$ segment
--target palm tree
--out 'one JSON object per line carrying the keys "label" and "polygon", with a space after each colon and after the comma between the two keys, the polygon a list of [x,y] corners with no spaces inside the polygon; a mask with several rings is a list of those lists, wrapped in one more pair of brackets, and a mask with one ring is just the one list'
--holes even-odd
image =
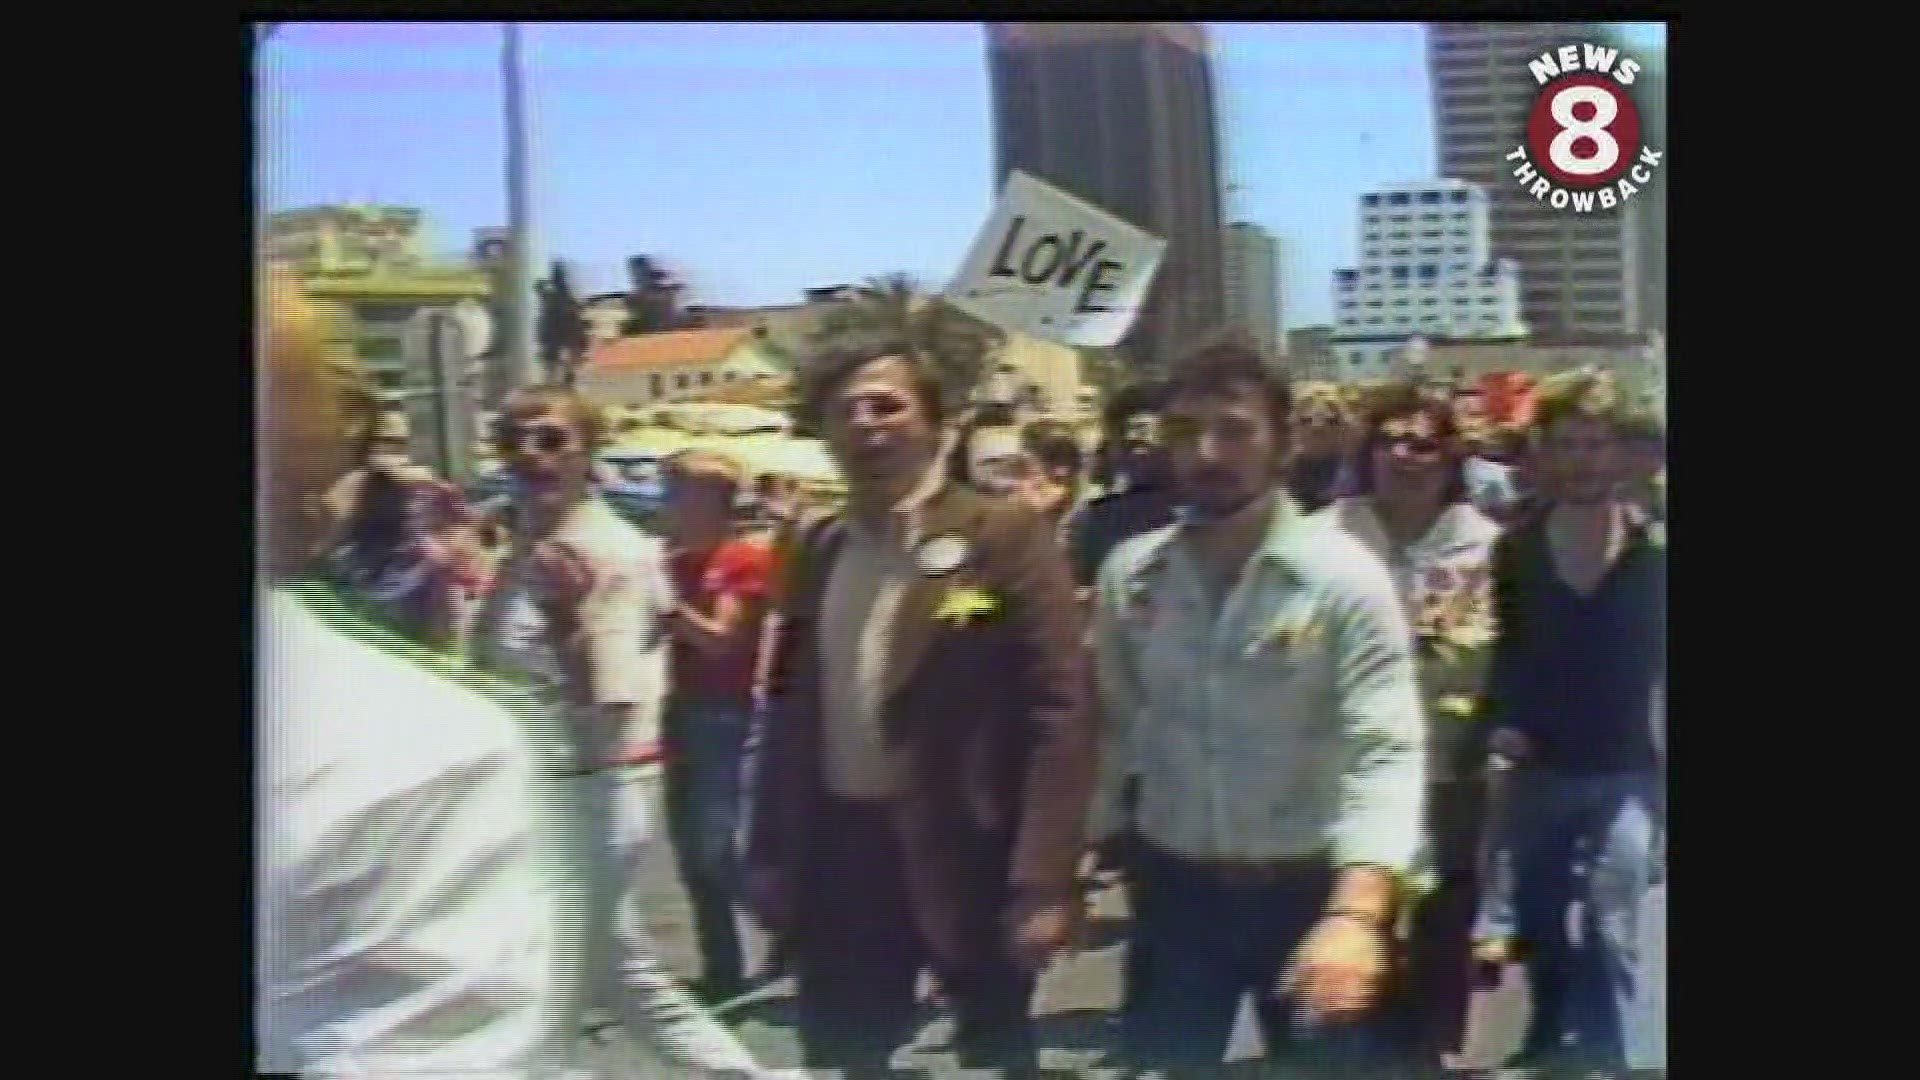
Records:
{"label": "palm tree", "polygon": [[828,307],[806,338],[809,352],[836,346],[855,346],[900,341],[929,358],[939,372],[947,392],[949,413],[956,413],[972,397],[988,367],[988,360],[1007,339],[1003,331],[952,307],[938,296],[924,293],[909,275],[897,273],[869,280],[854,299]]}

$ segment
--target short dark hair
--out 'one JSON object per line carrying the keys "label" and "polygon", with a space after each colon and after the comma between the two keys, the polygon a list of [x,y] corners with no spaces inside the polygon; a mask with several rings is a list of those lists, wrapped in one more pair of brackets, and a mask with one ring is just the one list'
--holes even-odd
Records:
{"label": "short dark hair", "polygon": [[1465,453],[1462,447],[1451,401],[1434,396],[1427,387],[1409,380],[1397,380],[1381,388],[1373,399],[1365,421],[1365,434],[1355,466],[1359,494],[1372,495],[1376,482],[1373,464],[1374,452],[1382,441],[1382,429],[1387,422],[1416,416],[1427,416],[1450,464],[1451,471],[1442,501],[1449,504],[1469,501],[1465,473]]}
{"label": "short dark hair", "polygon": [[1147,379],[1128,384],[1116,391],[1104,408],[1102,414],[1102,430],[1111,437],[1122,435],[1129,420],[1141,414],[1157,414],[1163,410],[1166,402],[1166,386],[1163,380]]}
{"label": "short dark hair", "polygon": [[1191,353],[1176,365],[1166,388],[1164,399],[1165,405],[1184,398],[1230,395],[1244,389],[1255,389],[1266,402],[1274,432],[1279,435],[1286,432],[1293,405],[1291,385],[1285,374],[1272,366],[1257,348],[1235,342],[1207,345]]}
{"label": "short dark hair", "polygon": [[830,400],[863,368],[880,360],[894,359],[906,365],[912,390],[934,425],[942,425],[947,414],[948,396],[945,381],[930,359],[904,341],[889,341],[869,346],[830,348],[816,355],[803,365],[798,375],[796,422],[804,430],[822,434]]}
{"label": "short dark hair", "polygon": [[1030,422],[1021,433],[1022,444],[1026,451],[1047,468],[1066,471],[1076,477],[1080,476],[1084,463],[1085,455],[1079,439],[1073,429],[1062,421],[1044,418]]}

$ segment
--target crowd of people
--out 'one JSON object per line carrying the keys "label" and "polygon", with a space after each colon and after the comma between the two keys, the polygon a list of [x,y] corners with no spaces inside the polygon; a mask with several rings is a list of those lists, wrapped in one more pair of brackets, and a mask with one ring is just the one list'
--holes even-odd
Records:
{"label": "crowd of people", "polygon": [[[1477,967],[1523,962],[1533,989],[1527,1040],[1515,1065],[1567,1075],[1642,1076],[1664,1057],[1645,1005],[1639,917],[1664,849],[1664,438],[1602,372],[1576,371],[1545,384],[1531,416],[1490,423],[1470,389],[1405,380],[1354,396],[1335,386],[1292,387],[1256,349],[1213,344],[1111,397],[1090,455],[1071,426],[988,407],[957,414],[936,367],[904,344],[826,350],[803,367],[797,411],[824,436],[847,485],[841,506],[804,508],[718,450],[672,454],[659,536],[620,518],[594,490],[605,419],[571,389],[529,386],[504,401],[493,438],[514,485],[510,508],[479,511],[407,458],[404,427],[389,413],[346,414],[298,295],[278,281],[266,343],[261,1030],[265,1071],[293,1075],[581,1076],[580,1032],[617,1024],[665,1075],[774,1078],[711,1013],[772,976],[792,974],[806,1068],[880,1077],[911,1032],[930,971],[963,1067],[1039,1076],[1032,1003],[1037,976],[1074,941],[1093,882],[1116,882],[1131,908],[1115,1067],[1216,1076],[1243,998],[1252,998],[1270,1061],[1306,1077],[1441,1076],[1457,1068]],[[691,907],[702,972],[685,984],[665,968],[633,898],[640,852],[670,842]],[[766,969],[750,973],[739,917],[750,914],[778,945]]]}

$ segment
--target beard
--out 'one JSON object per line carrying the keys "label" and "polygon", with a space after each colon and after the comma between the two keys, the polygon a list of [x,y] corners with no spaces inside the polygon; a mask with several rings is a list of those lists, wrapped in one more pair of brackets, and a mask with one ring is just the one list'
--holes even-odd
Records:
{"label": "beard", "polygon": [[1232,518],[1259,500],[1265,493],[1264,489],[1245,490],[1226,485],[1191,484],[1186,487],[1182,500],[1182,517],[1188,524],[1202,526],[1216,523]]}

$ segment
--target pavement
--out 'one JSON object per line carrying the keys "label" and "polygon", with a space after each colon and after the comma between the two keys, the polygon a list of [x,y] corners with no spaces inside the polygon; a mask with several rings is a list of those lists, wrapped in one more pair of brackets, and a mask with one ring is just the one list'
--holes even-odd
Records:
{"label": "pavement", "polygon": [[[1035,1011],[1043,1071],[1059,1076],[1081,1076],[1100,1066],[1117,1033],[1120,967],[1125,939],[1097,932],[1089,947],[1059,958],[1041,978],[1036,992]],[[641,913],[671,969],[691,979],[700,971],[688,905],[668,846],[662,836],[642,853],[639,886]],[[757,989],[721,1016],[763,1066],[792,1067],[800,1064],[790,979]],[[1519,1044],[1528,1008],[1524,975],[1511,968],[1502,986],[1479,994],[1472,1007],[1466,1064],[1485,1068],[1504,1059]],[[952,1020],[929,1010],[915,1039],[896,1056],[895,1067],[932,1078],[962,1075],[951,1050]],[[1665,1018],[1666,892],[1664,884],[1655,891],[1646,922],[1646,954],[1657,959],[1650,1007]],[[590,1052],[605,1077],[647,1077],[637,1054],[616,1033]],[[1243,1007],[1228,1056],[1229,1062],[1249,1063],[1261,1054],[1259,1035],[1249,1007]],[[1115,887],[1094,895],[1090,924],[1111,926],[1125,917],[1124,893]],[[749,970],[756,970],[764,956],[765,940],[747,919]],[[1222,1076],[1246,1075],[1247,1064],[1223,1069]]]}

